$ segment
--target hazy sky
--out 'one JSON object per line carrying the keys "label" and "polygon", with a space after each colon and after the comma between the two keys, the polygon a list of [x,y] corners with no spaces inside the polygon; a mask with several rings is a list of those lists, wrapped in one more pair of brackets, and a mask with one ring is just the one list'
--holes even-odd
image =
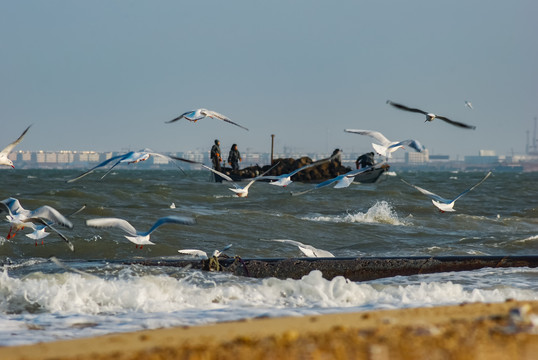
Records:
{"label": "hazy sky", "polygon": [[[282,151],[285,146],[300,152],[325,152],[338,147],[348,151],[371,151],[371,138],[344,133],[345,128],[378,130],[392,140],[417,139],[435,154],[465,155],[478,153],[480,149],[496,150],[499,154],[524,153],[527,129],[532,131],[534,117],[538,115],[538,2],[534,0],[444,1],[253,1],[12,1],[0,0],[0,149],[19,136],[27,125],[34,124],[18,150],[134,150],[145,148],[162,151],[208,150],[217,137],[225,150],[237,142],[241,151],[270,151],[270,134],[276,134],[276,151]],[[457,128],[438,120],[424,124],[424,116],[400,111],[384,103],[389,99],[477,126],[476,131]],[[214,110],[249,128],[248,132],[229,124],[208,118],[194,124],[183,120],[168,125],[164,122],[198,107]],[[464,107],[464,100],[472,101],[474,111]]]}

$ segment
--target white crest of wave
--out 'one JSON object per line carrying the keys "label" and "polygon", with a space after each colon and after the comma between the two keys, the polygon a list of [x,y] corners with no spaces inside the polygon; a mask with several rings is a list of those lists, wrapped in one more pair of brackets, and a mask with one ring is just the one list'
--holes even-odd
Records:
{"label": "white crest of wave", "polygon": [[32,311],[66,314],[89,314],[162,313],[218,309],[242,312],[249,308],[289,309],[355,308],[364,310],[376,308],[394,308],[452,304],[477,301],[490,302],[504,301],[509,298],[523,300],[538,297],[535,291],[507,287],[466,290],[462,285],[449,282],[423,282],[419,284],[371,284],[351,282],[342,277],[326,280],[320,271],[313,271],[299,280],[280,280],[275,278],[240,281],[231,276],[217,281],[214,276],[193,271],[183,278],[176,278],[164,275],[133,276],[129,275],[108,279],[71,273],[53,274],[36,273],[22,279],[10,277],[5,269],[0,275],[0,312],[5,313],[14,313]]}
{"label": "white crest of wave", "polygon": [[400,219],[395,211],[387,201],[378,201],[371,207],[370,207],[366,213],[360,212],[348,213],[344,215],[330,216],[325,216],[303,217],[302,219],[321,222],[330,222],[361,223],[379,223],[395,225],[409,225],[408,221]]}

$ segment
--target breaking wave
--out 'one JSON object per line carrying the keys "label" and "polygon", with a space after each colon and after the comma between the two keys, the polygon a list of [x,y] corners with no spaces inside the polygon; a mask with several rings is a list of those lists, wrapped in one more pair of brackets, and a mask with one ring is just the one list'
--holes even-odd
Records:
{"label": "breaking wave", "polygon": [[378,201],[365,213],[359,211],[355,212],[348,212],[344,215],[328,216],[307,216],[301,218],[305,220],[323,222],[352,223],[375,223],[406,226],[411,224],[408,220],[400,219],[396,212],[387,201]]}

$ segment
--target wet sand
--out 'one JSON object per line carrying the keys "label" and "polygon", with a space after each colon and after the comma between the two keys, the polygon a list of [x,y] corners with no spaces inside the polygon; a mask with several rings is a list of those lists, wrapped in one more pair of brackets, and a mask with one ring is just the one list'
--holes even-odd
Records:
{"label": "wet sand", "polygon": [[0,359],[80,359],[267,359],[489,359],[538,359],[538,301],[524,302],[509,301],[504,303],[489,304],[475,303],[456,306],[334,314],[317,316],[256,319],[202,326],[152,330],[23,346],[0,348]]}

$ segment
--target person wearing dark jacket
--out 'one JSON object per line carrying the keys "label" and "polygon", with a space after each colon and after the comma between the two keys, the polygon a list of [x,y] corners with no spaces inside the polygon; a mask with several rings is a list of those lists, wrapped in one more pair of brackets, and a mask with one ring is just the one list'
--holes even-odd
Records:
{"label": "person wearing dark jacket", "polygon": [[232,170],[238,170],[239,166],[238,162],[242,161],[242,159],[240,155],[240,153],[237,147],[237,144],[233,144],[230,150],[228,158],[228,163],[232,168]]}
{"label": "person wearing dark jacket", "polygon": [[369,152],[358,157],[356,161],[356,165],[357,169],[364,168],[369,166],[373,166],[375,163],[374,158],[375,154],[373,152]]}
{"label": "person wearing dark jacket", "polygon": [[210,157],[213,165],[213,168],[218,171],[221,171],[221,167],[220,163],[222,160],[220,146],[220,142],[217,138],[214,142],[214,144],[211,149],[210,153]]}

